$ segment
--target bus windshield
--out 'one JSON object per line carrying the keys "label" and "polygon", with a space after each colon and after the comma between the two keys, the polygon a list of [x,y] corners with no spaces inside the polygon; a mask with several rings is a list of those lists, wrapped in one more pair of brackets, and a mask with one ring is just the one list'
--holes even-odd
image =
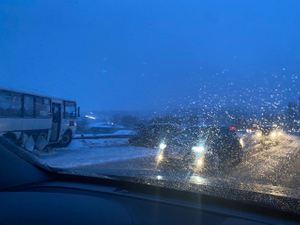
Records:
{"label": "bus windshield", "polygon": [[64,113],[65,118],[75,118],[76,116],[76,104],[71,102],[66,102],[64,103],[65,109],[65,115]]}

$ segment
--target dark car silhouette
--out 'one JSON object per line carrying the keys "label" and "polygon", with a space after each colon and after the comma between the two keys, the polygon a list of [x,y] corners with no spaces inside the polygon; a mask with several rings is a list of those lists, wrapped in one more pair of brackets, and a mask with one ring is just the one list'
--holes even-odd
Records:
{"label": "dark car silhouette", "polygon": [[129,140],[130,145],[139,146],[153,148],[159,147],[160,144],[165,141],[169,139],[174,137],[179,134],[181,130],[178,126],[171,124],[153,124],[141,129],[142,130],[138,131],[136,135],[130,139]]}
{"label": "dark car silhouette", "polygon": [[194,126],[195,127],[190,127],[174,138],[166,142],[158,155],[157,159],[158,163],[164,166],[187,167],[195,169],[219,169],[227,165],[232,165],[241,160],[242,150],[242,145],[234,130],[233,130],[228,127],[224,127]]}

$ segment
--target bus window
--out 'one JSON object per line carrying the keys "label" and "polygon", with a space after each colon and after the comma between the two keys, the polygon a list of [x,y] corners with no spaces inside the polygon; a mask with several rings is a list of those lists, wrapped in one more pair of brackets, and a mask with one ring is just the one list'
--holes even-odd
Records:
{"label": "bus window", "polygon": [[64,105],[64,118],[76,118],[76,104],[73,102],[65,102]]}
{"label": "bus window", "polygon": [[39,118],[50,118],[50,99],[40,97],[36,97],[36,117]]}
{"label": "bus window", "polygon": [[1,91],[0,94],[0,117],[21,117],[22,115],[22,107],[21,94],[13,93],[5,91]]}
{"label": "bus window", "polygon": [[24,98],[24,117],[30,118],[34,117],[34,98],[33,96],[29,96],[25,95]]}

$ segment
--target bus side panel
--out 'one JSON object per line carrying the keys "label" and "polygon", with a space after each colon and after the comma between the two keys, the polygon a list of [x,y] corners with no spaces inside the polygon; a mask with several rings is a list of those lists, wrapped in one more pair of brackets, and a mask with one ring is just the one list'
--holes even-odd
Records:
{"label": "bus side panel", "polygon": [[34,118],[30,119],[24,118],[0,118],[0,132],[9,132],[18,131],[37,130],[47,130],[51,129],[52,125],[52,118],[46,119],[40,119]]}

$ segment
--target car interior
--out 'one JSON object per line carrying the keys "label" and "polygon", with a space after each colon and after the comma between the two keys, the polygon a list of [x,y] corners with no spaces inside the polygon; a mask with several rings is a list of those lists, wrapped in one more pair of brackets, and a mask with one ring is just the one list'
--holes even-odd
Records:
{"label": "car interior", "polygon": [[0,225],[15,224],[48,224],[167,225],[182,224],[235,225],[300,224],[300,0],[247,0],[168,0],[63,0],[0,0]]}

